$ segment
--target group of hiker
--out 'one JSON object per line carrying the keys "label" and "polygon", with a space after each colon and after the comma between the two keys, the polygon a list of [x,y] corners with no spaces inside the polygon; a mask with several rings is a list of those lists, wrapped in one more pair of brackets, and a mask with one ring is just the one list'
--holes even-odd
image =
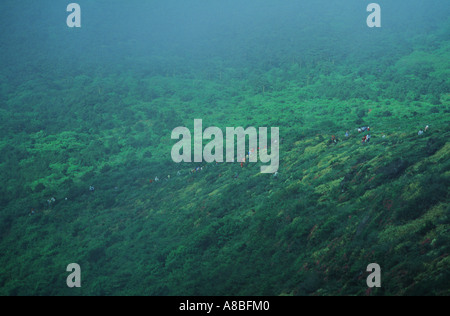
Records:
{"label": "group of hiker", "polygon": [[[362,138],[362,144],[369,143],[372,136],[368,133],[365,132],[370,132],[370,126],[364,126],[357,129],[358,133],[362,133],[366,134]],[[247,153],[246,157],[241,160],[240,165],[242,169],[246,163],[250,157],[250,156],[254,154],[254,150],[252,149]],[[207,166],[199,166],[188,171],[191,175],[202,171]],[[429,130],[428,124],[424,129],[419,130],[418,135],[422,135]],[[151,183],[158,183],[161,179],[157,176],[153,179],[148,180]],[[333,135],[331,138],[331,143],[337,143],[338,141],[337,137]],[[345,138],[349,138],[351,133],[347,129],[345,133]],[[232,178],[238,178],[239,174],[236,172]],[[171,178],[170,173],[164,180],[170,180]],[[278,171],[273,175],[274,179],[278,177]],[[92,186],[88,190],[93,191],[96,189]],[[179,176],[182,174],[179,170],[176,175]],[[383,139],[387,136],[383,135]],[[266,146],[263,150],[267,150]],[[216,162],[216,166],[220,163]],[[49,205],[52,202],[49,200]]]}
{"label": "group of hiker", "polygon": [[[371,137],[370,133],[366,133],[366,132],[370,132],[370,128],[369,126],[365,126],[357,129],[358,133],[364,133],[364,135],[361,142],[362,144],[369,143],[371,138]],[[429,129],[429,125],[426,125],[424,129],[420,129],[418,133],[418,136],[420,136],[427,132]],[[331,143],[336,143],[339,141],[338,140],[335,135],[331,136]],[[350,134],[348,130],[345,133],[345,138],[349,138],[350,136]],[[386,138],[386,135],[383,135],[382,138]]]}
{"label": "group of hiker", "polygon": [[[357,129],[358,133],[362,133],[371,131],[369,126],[365,126]],[[367,143],[370,141],[371,135],[366,133],[362,139],[362,143]],[[338,140],[338,138],[334,135],[332,135],[331,138],[331,143],[333,143],[337,144]],[[345,134],[345,138],[348,139],[350,137],[350,133],[349,130],[346,130]]]}
{"label": "group of hiker", "polygon": [[[365,133],[361,140],[362,144],[366,144],[370,142],[372,135],[369,133],[371,129],[370,126],[365,126],[357,128],[358,133]],[[255,154],[253,149],[247,153],[246,157],[241,160],[240,165],[242,169],[244,166],[249,159],[252,154]],[[202,171],[206,166],[200,166],[190,170],[189,173],[194,174]],[[424,129],[419,131],[418,136],[422,135],[429,130],[428,124]],[[331,138],[331,142],[336,144],[338,141],[338,139],[334,134]],[[351,133],[347,129],[345,133],[345,138],[349,138]],[[155,179],[150,181],[150,183],[157,182],[161,181],[156,176]],[[238,178],[239,174],[237,171],[232,178]],[[274,179],[278,177],[278,171],[273,175]],[[177,174],[179,177],[182,173],[178,170]],[[170,179],[170,175],[167,175],[166,181]],[[383,135],[382,138],[386,138],[386,135]],[[267,146],[263,149],[267,151]],[[215,165],[219,164],[217,161]]]}
{"label": "group of hiker", "polygon": [[[245,156],[242,160],[238,161],[240,163],[240,167],[243,168],[248,163],[251,156],[256,154],[254,147],[247,152]],[[206,165],[202,165],[204,166],[199,166],[189,170],[188,173],[190,174],[194,174],[198,173],[202,171],[206,168]],[[149,182],[152,183],[156,183],[160,181],[160,179],[157,175],[154,179],[150,179]],[[237,179],[239,177],[239,173],[237,171],[233,176],[233,178]],[[267,152],[267,146],[265,146],[261,148],[263,152]],[[170,180],[172,176],[168,175],[164,180]],[[183,173],[181,171],[177,171],[177,176],[179,176]],[[274,175],[274,179],[278,177],[278,172],[277,171]],[[220,162],[216,162],[215,165],[217,166]],[[260,150],[259,146],[257,150]],[[221,177],[221,174],[219,174],[219,177]]]}
{"label": "group of hiker", "polygon": [[[362,144],[369,143],[371,138],[370,134],[365,132],[370,132],[370,126],[365,126],[357,129],[358,133],[362,133],[366,134],[362,138]],[[250,156],[254,154],[254,150],[252,149],[247,153],[246,157],[241,160],[240,165],[242,169],[248,160],[249,160]],[[207,166],[200,166],[189,170],[189,174],[194,174],[202,171]],[[424,129],[419,129],[418,136],[424,135],[429,129],[429,125],[426,125]],[[50,207],[56,202],[56,199],[53,197],[47,200],[47,206]],[[157,183],[161,181],[157,175],[154,179],[150,179],[149,182],[152,183],[154,182]],[[331,143],[337,143],[338,141],[337,137],[333,135],[331,138]],[[347,129],[345,133],[345,138],[349,138],[351,133]],[[89,186],[89,192],[95,192],[95,186]],[[36,212],[33,208],[28,215],[34,215]],[[237,171],[232,178],[238,178],[239,174]],[[275,172],[273,175],[274,178],[278,178],[278,172]],[[170,173],[164,180],[170,180],[171,178]],[[179,176],[183,173],[181,171],[177,171],[177,176]],[[382,137],[384,138],[387,136],[383,135]],[[267,150],[266,146],[263,150]],[[216,162],[216,166],[220,163]],[[219,177],[222,175],[220,173]],[[117,192],[117,187],[115,189]]]}

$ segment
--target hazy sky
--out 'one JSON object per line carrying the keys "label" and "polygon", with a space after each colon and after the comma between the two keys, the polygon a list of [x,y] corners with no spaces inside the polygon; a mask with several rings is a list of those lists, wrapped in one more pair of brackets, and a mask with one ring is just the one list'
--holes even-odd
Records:
{"label": "hazy sky", "polygon": [[447,21],[450,10],[450,1],[398,0],[378,1],[382,9],[382,29],[368,29],[366,22],[368,1],[358,0],[333,1],[329,0],[219,0],[164,0],[145,1],[141,0],[119,1],[110,0],[78,1],[82,11],[82,29],[69,29],[66,24],[68,2],[45,0],[31,1],[3,0],[0,6],[0,25],[2,32],[0,43],[0,53],[5,64],[38,63],[60,61],[91,60],[113,62],[131,58],[140,59],[154,56],[183,58],[187,60],[218,58],[231,63],[245,56],[280,56],[284,54],[344,54],[350,50],[367,50],[377,45],[382,46],[391,38],[401,43],[421,33],[426,34]]}

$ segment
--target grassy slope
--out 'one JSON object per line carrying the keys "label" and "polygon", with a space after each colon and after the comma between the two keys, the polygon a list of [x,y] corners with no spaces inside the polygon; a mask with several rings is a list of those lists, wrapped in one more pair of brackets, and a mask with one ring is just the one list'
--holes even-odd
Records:
{"label": "grassy slope", "polygon": [[[424,54],[414,53],[405,57],[389,70],[405,80],[412,88],[404,92],[395,90],[397,86],[374,74],[361,78],[336,72],[313,79],[278,80],[283,76],[289,77],[291,72],[274,70],[264,75],[264,94],[258,82],[249,89],[247,81],[219,76],[219,80],[161,77],[135,79],[129,74],[99,78],[83,76],[49,82],[38,77],[15,90],[2,86],[8,96],[7,107],[0,114],[5,123],[2,127],[2,179],[7,179],[2,188],[0,294],[191,294],[195,295],[366,294],[366,266],[374,261],[383,268],[383,287],[374,294],[449,294],[449,211],[448,204],[449,170],[449,93],[418,95],[414,84],[426,70],[408,71],[421,63]],[[193,118],[202,118],[205,126],[279,126],[281,134],[281,165],[278,178],[259,173],[259,164],[250,164],[241,169],[239,164],[206,165],[203,171],[192,175],[189,170],[196,165],[176,165],[170,161],[170,131],[179,124],[193,128]],[[72,262],[80,263],[83,273],[83,288],[76,290],[65,288],[65,267]],[[445,47],[427,57],[434,71],[434,78],[445,78],[448,67],[448,51]],[[371,125],[371,144],[362,145],[356,127]],[[39,111],[14,116],[12,109],[19,110],[27,104],[39,104]],[[359,89],[360,97],[348,95],[332,98],[339,92]],[[170,174],[172,179],[153,184],[148,181],[156,176],[163,178]],[[428,124],[431,130],[419,138],[416,131]],[[62,106],[45,108],[46,99]],[[48,208],[45,201],[54,195],[56,202]],[[292,65],[291,73],[301,72],[300,65]],[[340,141],[336,144],[330,142],[331,135],[337,135]],[[316,68],[332,67],[327,60]],[[347,128],[352,134],[348,140],[343,135]],[[96,185],[96,192],[88,192],[89,185]],[[32,207],[38,214],[29,217]],[[388,98],[389,93],[401,96]]]}

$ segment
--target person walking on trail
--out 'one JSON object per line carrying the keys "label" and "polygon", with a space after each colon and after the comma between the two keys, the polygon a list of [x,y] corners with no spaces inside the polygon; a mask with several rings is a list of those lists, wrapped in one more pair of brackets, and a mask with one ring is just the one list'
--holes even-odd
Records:
{"label": "person walking on trail", "polygon": [[362,138],[362,143],[365,144],[363,143],[368,143],[370,140],[371,136],[368,134]]}
{"label": "person walking on trail", "polygon": [[361,133],[361,132],[370,131],[370,127],[366,126],[368,127],[364,127],[358,128],[358,132]]}
{"label": "person walking on trail", "polygon": [[56,200],[53,196],[52,198],[47,200],[47,203],[48,207],[52,207],[52,206],[56,201]]}

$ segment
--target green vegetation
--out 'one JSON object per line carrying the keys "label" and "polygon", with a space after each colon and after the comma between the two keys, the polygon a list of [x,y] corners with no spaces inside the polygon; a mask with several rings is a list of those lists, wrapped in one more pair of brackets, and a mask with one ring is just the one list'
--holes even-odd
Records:
{"label": "green vegetation", "polygon": [[[447,26],[428,36],[413,38],[408,50],[386,51],[383,58],[363,60],[342,53],[287,56],[282,52],[275,52],[269,57],[256,53],[252,60],[255,66],[242,67],[243,59],[227,65],[213,58],[202,64],[187,64],[163,57],[134,61],[131,66],[102,64],[81,74],[76,71],[66,74],[50,67],[45,72],[7,69],[0,76],[0,210],[0,295],[390,295],[450,295],[450,216],[448,199],[450,175],[450,45]],[[204,126],[276,126],[280,128],[280,167],[278,177],[260,173],[260,164],[176,164],[171,161],[171,130],[179,125],[193,129],[193,118],[202,118]],[[382,267],[382,288],[367,292],[365,268],[374,261]],[[66,285],[66,266],[73,261],[81,265],[82,288],[69,290]],[[356,128],[370,125],[372,138],[364,145]],[[421,136],[416,133],[427,125],[431,128]],[[198,166],[204,166],[202,171],[191,173]],[[331,142],[332,134],[337,136],[338,143]],[[157,175],[162,181],[151,182]],[[347,129],[351,137],[343,137]]]}

